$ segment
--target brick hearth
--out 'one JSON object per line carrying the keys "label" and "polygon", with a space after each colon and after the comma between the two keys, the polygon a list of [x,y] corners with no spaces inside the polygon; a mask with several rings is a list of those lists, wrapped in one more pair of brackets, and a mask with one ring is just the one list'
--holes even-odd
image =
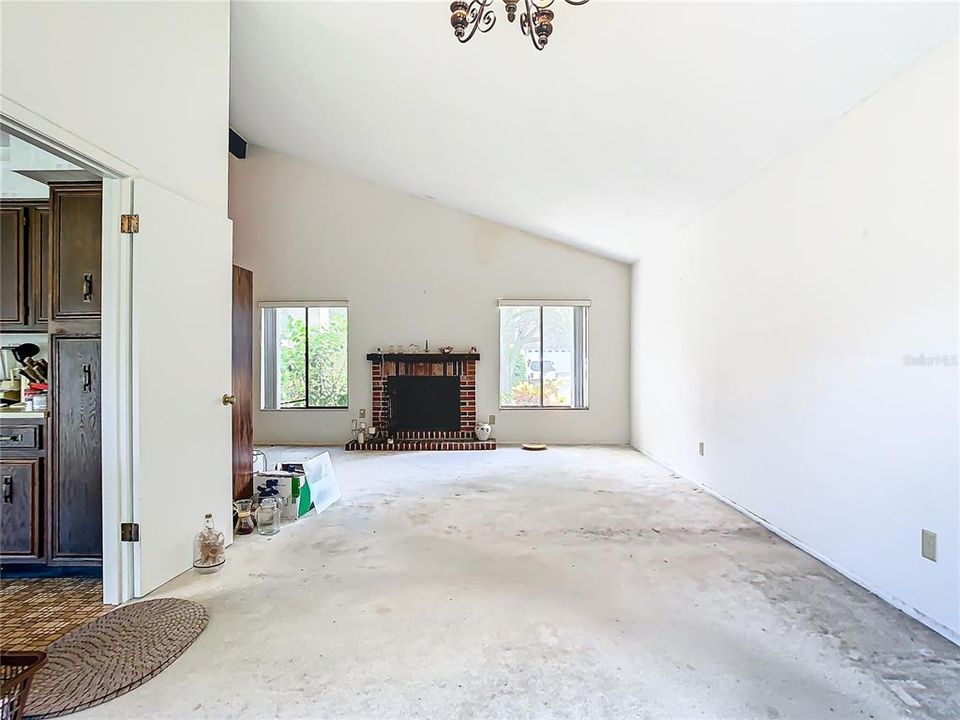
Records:
{"label": "brick hearth", "polygon": [[345,450],[382,451],[426,451],[449,450],[495,450],[497,446],[496,440],[492,439],[485,441],[480,441],[475,438],[471,440],[396,440],[391,444],[382,441],[368,442],[361,446],[355,439],[345,445]]}

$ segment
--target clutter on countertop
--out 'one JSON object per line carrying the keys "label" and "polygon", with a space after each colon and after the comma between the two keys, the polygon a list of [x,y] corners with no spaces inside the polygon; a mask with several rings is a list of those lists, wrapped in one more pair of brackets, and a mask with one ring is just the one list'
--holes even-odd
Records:
{"label": "clutter on countertop", "polygon": [[0,380],[0,404],[6,407],[15,407],[18,412],[43,412],[47,409],[48,377],[49,365],[45,358],[34,359],[40,354],[41,350],[37,344],[28,342],[15,345],[3,345],[0,360],[2,364]]}

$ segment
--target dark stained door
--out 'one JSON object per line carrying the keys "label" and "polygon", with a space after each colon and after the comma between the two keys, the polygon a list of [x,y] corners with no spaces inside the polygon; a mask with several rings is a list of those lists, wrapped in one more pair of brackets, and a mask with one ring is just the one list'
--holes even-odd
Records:
{"label": "dark stained door", "polygon": [[253,490],[253,356],[253,274],[250,270],[234,265],[233,270],[232,331],[232,388],[235,399],[232,410],[233,499],[251,498]]}
{"label": "dark stained door", "polygon": [[51,339],[52,371],[56,380],[53,386],[52,424],[53,428],[50,521],[50,564],[98,564],[102,554],[101,517],[102,470],[101,463],[100,339],[96,337],[79,337],[52,335]]}

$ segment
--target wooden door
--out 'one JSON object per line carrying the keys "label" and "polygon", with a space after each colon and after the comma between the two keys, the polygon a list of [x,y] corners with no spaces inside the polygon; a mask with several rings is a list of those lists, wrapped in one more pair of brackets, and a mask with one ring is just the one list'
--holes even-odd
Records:
{"label": "wooden door", "polygon": [[19,562],[39,560],[41,556],[40,543],[40,495],[41,459],[4,459],[0,465],[0,476],[2,480],[2,522],[0,522],[0,552],[4,557],[4,561],[15,561]]}
{"label": "wooden door", "polygon": [[10,330],[26,323],[25,303],[25,281],[24,258],[25,251],[24,232],[25,213],[22,208],[3,207],[0,211],[0,325]]}
{"label": "wooden door", "polygon": [[253,489],[253,333],[253,272],[234,264],[233,270],[232,327],[232,391],[235,399],[232,410],[233,498],[239,499],[252,497]]}
{"label": "wooden door", "polygon": [[52,396],[52,440],[50,447],[52,462],[50,477],[49,529],[50,537],[49,549],[50,565],[98,565],[102,554],[102,471],[100,337],[51,335],[52,375],[55,379]]}
{"label": "wooden door", "polygon": [[58,322],[95,319],[100,318],[102,221],[102,184],[77,183],[60,185],[51,184],[51,218],[52,292],[51,319]]}
{"label": "wooden door", "polygon": [[46,326],[50,316],[50,216],[49,207],[37,207],[28,209],[29,246],[29,265],[30,321],[32,325],[41,328]]}

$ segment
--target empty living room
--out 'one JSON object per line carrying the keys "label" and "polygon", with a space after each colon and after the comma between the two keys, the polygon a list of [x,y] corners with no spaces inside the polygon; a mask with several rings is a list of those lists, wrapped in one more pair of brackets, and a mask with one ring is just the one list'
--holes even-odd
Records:
{"label": "empty living room", "polygon": [[642,2],[591,0],[266,1],[0,0],[0,719],[320,719],[959,720],[960,690],[960,2]]}

